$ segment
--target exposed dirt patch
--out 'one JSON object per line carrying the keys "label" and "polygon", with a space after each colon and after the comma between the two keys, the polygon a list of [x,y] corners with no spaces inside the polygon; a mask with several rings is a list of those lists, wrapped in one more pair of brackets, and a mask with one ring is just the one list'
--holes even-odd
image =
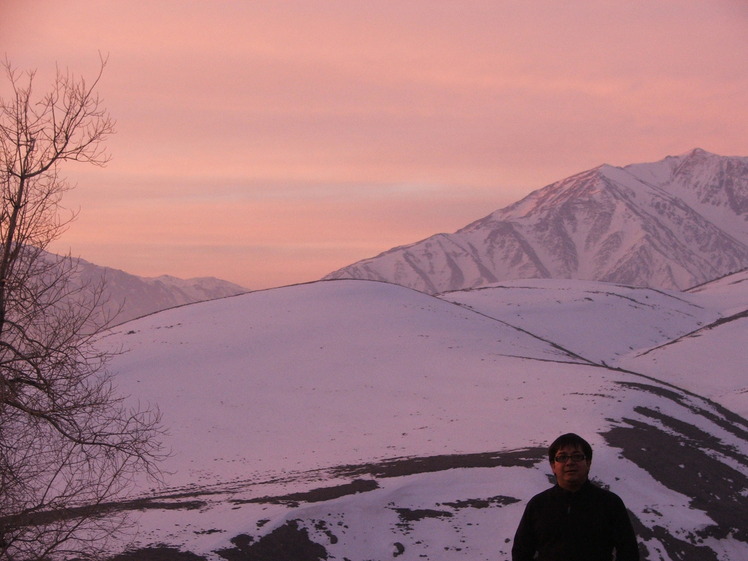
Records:
{"label": "exposed dirt patch", "polygon": [[251,537],[244,535],[238,536],[231,540],[235,547],[215,552],[228,561],[279,561],[283,560],[304,561],[318,561],[327,559],[327,551],[323,546],[310,540],[307,530],[299,526],[298,521],[290,521],[253,543]]}
{"label": "exposed dirt patch", "polygon": [[413,530],[413,523],[419,521],[430,518],[440,519],[453,517],[453,513],[446,510],[426,509],[392,508],[398,514],[399,520],[397,526],[407,532]]}
{"label": "exposed dirt patch", "polygon": [[169,510],[196,510],[205,506],[205,502],[197,500],[165,501],[159,498],[144,498],[140,499],[103,503],[96,505],[69,508],[28,513],[21,516],[12,516],[0,517],[0,527],[31,526],[49,524],[59,521],[92,516],[102,516],[124,511],[141,511],[150,509]]}
{"label": "exposed dirt patch", "polygon": [[458,510],[466,508],[482,509],[497,506],[504,506],[519,502],[520,502],[520,499],[506,496],[497,496],[484,499],[469,499],[453,502],[446,502],[441,504]]}
{"label": "exposed dirt patch", "polygon": [[692,403],[687,402],[686,397],[687,393],[682,390],[677,391],[658,386],[643,383],[618,381],[618,384],[623,387],[627,387],[654,394],[670,400],[685,408],[690,410],[697,415],[707,419],[724,430],[733,434],[737,437],[743,440],[748,440],[748,421],[735,413],[713,402],[709,402],[710,406],[716,413],[709,409],[703,407],[699,407]]}
{"label": "exposed dirt patch", "polygon": [[364,480],[358,479],[350,483],[334,486],[314,489],[309,491],[289,494],[280,496],[270,496],[251,499],[235,500],[230,501],[234,504],[260,503],[283,504],[294,507],[303,502],[317,502],[326,501],[353,494],[375,490],[380,486],[373,480]]}
{"label": "exposed dirt patch", "polygon": [[184,552],[172,547],[164,546],[155,546],[126,552],[109,559],[109,561],[206,561],[205,557],[198,556],[189,552]]}
{"label": "exposed dirt patch", "polygon": [[663,485],[690,498],[692,507],[705,512],[715,521],[716,525],[707,527],[703,534],[722,539],[732,530],[736,538],[748,543],[748,528],[744,525],[748,517],[748,503],[741,494],[741,490],[748,488],[748,476],[746,471],[741,472],[712,457],[700,441],[690,438],[688,434],[670,434],[653,425],[631,419],[623,419],[629,426],[616,427],[603,435],[610,445],[622,449],[622,455],[644,469]]}
{"label": "exposed dirt patch", "polygon": [[[748,545],[748,528],[744,525],[748,517],[748,504],[740,491],[748,487],[748,475],[746,470],[737,471],[709,454],[715,449],[728,452],[732,450],[713,442],[700,430],[661,413],[642,409],[640,412],[660,422],[664,427],[633,419],[622,419],[627,426],[615,427],[602,435],[610,445],[620,449],[622,456],[637,464],[663,485],[679,493],[691,498],[690,504],[692,508],[705,512],[715,523],[702,529],[698,534],[678,536],[672,534],[665,526],[646,525],[632,515],[632,520],[638,535],[644,541],[656,539],[664,545],[670,556],[681,561],[716,561],[717,557],[711,549],[703,544],[705,538],[723,539],[729,534]],[[742,464],[746,466],[746,458],[742,456]]]}
{"label": "exposed dirt patch", "polygon": [[347,465],[336,468],[333,473],[338,476],[358,476],[366,474],[376,477],[399,477],[423,473],[435,472],[460,468],[473,468],[510,467],[515,466],[530,467],[544,459],[547,453],[545,448],[535,447],[505,452],[492,452],[469,454],[456,454],[421,457],[404,457],[385,460],[380,462],[357,465]]}

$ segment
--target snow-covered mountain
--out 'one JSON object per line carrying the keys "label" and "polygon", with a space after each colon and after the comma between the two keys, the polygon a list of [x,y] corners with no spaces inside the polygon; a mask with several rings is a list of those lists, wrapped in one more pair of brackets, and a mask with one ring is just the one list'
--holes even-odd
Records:
{"label": "snow-covered mountain", "polygon": [[748,267],[748,157],[722,157],[697,148],[686,154],[668,157],[658,162],[617,167],[602,165],[550,185],[451,234],[437,234],[419,242],[392,249],[329,274],[328,279],[352,278],[388,281],[432,294],[477,287],[504,280],[528,278],[582,279],[681,290]]}
{"label": "snow-covered mountain", "polygon": [[[140,531],[118,560],[271,560],[508,560],[512,537],[526,500],[550,484],[545,446],[561,432],[575,431],[589,439],[595,450],[592,477],[622,496],[631,512],[645,561],[722,561],[748,559],[748,421],[718,403],[725,396],[744,408],[737,367],[748,359],[740,316],[748,311],[748,280],[746,272],[685,292],[633,288],[611,283],[547,280],[514,282],[436,297],[393,284],[348,280],[319,282],[256,292],[175,308],[132,321],[113,330],[101,344],[130,350],[113,358],[111,366],[121,392],[160,406],[169,435],[165,444],[174,452],[164,465],[167,488],[155,492],[146,487],[119,506],[137,513]],[[720,360],[700,352],[699,339],[720,329]],[[720,378],[726,384],[708,400],[698,394],[716,387]],[[706,376],[683,377],[684,368]]]}
{"label": "snow-covered mountain", "polygon": [[152,313],[177,306],[245,293],[247,289],[235,284],[212,277],[184,279],[166,275],[155,277],[142,277],[130,274],[123,271],[93,264],[82,259],[76,259],[76,274],[73,282],[94,287],[103,282],[104,292],[102,311],[110,315],[115,314],[115,323],[122,323]]}

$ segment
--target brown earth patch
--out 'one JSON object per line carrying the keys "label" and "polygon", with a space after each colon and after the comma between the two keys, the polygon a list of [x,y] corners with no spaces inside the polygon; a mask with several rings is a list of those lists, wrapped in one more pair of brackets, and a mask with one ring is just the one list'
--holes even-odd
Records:
{"label": "brown earth patch", "polygon": [[391,477],[397,477],[462,468],[484,468],[517,466],[522,467],[530,467],[544,459],[547,453],[545,448],[536,447],[510,451],[463,454],[438,455],[423,457],[401,457],[359,465],[346,465],[335,468],[332,472],[338,476],[358,476],[367,474],[376,477],[386,478]]}
{"label": "brown earth patch", "polygon": [[176,548],[165,546],[155,546],[126,552],[109,559],[109,561],[206,561],[205,557],[198,556],[189,552],[184,552]]}
{"label": "brown earth patch", "polygon": [[278,504],[284,504],[288,506],[294,507],[303,502],[319,502],[331,500],[348,495],[375,490],[380,486],[373,480],[363,480],[359,479],[346,484],[328,487],[318,488],[309,491],[277,496],[271,496],[249,499],[234,500],[230,501],[233,504],[261,503]]}
{"label": "brown earth patch", "polygon": [[282,560],[305,561],[318,561],[327,559],[327,551],[323,546],[312,541],[309,537],[307,530],[299,526],[298,521],[292,520],[254,542],[251,537],[244,535],[237,536],[231,540],[234,547],[216,551],[217,554],[228,561],[278,561]]}

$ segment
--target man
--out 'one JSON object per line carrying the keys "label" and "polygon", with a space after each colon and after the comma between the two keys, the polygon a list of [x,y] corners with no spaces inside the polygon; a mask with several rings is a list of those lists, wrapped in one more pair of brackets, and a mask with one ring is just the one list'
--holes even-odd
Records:
{"label": "man", "polygon": [[516,531],[512,551],[512,561],[621,561],[639,561],[639,553],[635,535],[623,502],[616,494],[593,485],[588,478],[592,455],[591,445],[579,436],[570,432],[559,437],[549,446],[549,462],[556,479],[556,485],[536,495],[529,501]]}

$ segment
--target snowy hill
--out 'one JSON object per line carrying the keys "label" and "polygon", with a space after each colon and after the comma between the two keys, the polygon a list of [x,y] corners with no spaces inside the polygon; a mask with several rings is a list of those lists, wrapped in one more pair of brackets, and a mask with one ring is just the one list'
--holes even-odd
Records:
{"label": "snowy hill", "polygon": [[673,384],[715,401],[748,418],[748,384],[744,365],[748,363],[748,350],[742,342],[748,339],[748,271],[743,271],[684,292],[667,291],[588,281],[565,281],[538,279],[509,281],[478,289],[445,293],[442,297],[551,340],[595,363],[639,372]]}
{"label": "snowy hill", "polygon": [[748,267],[748,158],[719,156],[698,149],[659,162],[616,167],[605,164],[535,191],[517,203],[484,217],[452,234],[438,234],[416,243],[395,248],[378,256],[352,264],[328,275],[328,279],[351,278],[384,280],[433,294],[482,286],[505,280],[530,278],[584,279],[681,290]]}
{"label": "snowy hill", "polygon": [[[748,559],[747,505],[748,475],[748,422],[687,388],[612,366],[722,320],[726,335],[736,323],[723,314],[737,312],[745,301],[748,283],[726,279],[691,293],[661,292],[600,283],[536,282],[435,297],[392,284],[362,281],[328,281],[255,292],[168,310],[121,325],[104,340],[104,344],[130,349],[110,363],[120,389],[134,399],[156,403],[163,412],[173,456],[165,463],[167,488],[156,492],[143,488],[130,504],[141,524],[130,553],[117,559],[350,559],[508,560],[512,537],[527,498],[549,485],[545,446],[561,432],[576,431],[591,440],[595,453],[591,475],[623,497],[632,514],[645,558],[690,561]],[[700,356],[662,355],[672,373]],[[715,379],[722,374],[717,364],[701,364]],[[721,350],[730,357],[742,351],[739,344]]]}
{"label": "snowy hill", "polygon": [[723,308],[719,318],[684,335],[647,350],[642,349],[620,361],[620,366],[641,372],[686,388],[715,401],[748,419],[748,377],[745,372],[748,361],[748,349],[745,344],[748,339],[748,295],[745,287],[748,283],[748,272],[743,272],[688,291],[692,301],[713,307],[715,302],[721,300]]}

